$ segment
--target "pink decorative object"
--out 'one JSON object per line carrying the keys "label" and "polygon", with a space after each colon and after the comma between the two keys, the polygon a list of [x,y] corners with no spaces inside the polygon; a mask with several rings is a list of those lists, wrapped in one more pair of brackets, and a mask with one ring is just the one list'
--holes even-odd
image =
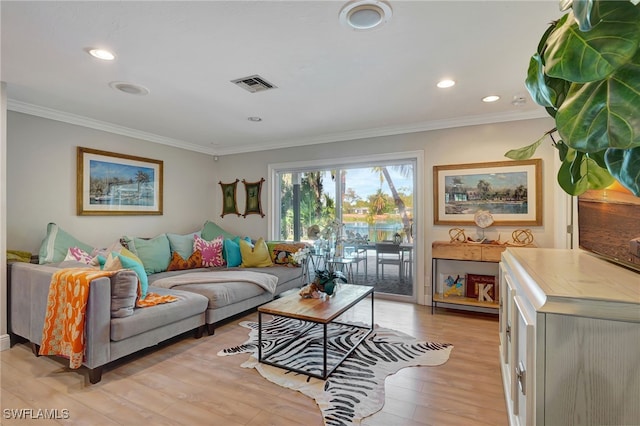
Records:
{"label": "pink decorative object", "polygon": [[219,236],[211,241],[206,241],[194,233],[194,251],[199,250],[202,257],[202,267],[216,267],[225,266],[226,263],[223,257],[223,248],[224,236]]}

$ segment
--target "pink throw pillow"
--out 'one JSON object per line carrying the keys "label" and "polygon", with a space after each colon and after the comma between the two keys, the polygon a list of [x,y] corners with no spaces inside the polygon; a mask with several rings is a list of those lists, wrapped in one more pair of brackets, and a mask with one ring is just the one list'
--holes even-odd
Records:
{"label": "pink throw pillow", "polygon": [[68,250],[64,261],[73,260],[86,264],[91,264],[92,258],[88,253],[78,247],[70,247]]}
{"label": "pink throw pillow", "polygon": [[194,235],[194,251],[199,250],[201,254],[203,267],[216,267],[225,266],[226,263],[223,257],[223,248],[224,236],[219,236],[211,241],[207,241],[195,234]]}

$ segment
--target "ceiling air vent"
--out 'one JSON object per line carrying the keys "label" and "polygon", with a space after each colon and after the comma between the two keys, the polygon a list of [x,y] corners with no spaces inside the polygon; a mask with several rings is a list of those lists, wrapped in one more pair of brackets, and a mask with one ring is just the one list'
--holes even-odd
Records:
{"label": "ceiling air vent", "polygon": [[250,76],[232,80],[231,82],[242,88],[252,93],[277,88],[277,87],[260,76],[258,75],[254,75]]}

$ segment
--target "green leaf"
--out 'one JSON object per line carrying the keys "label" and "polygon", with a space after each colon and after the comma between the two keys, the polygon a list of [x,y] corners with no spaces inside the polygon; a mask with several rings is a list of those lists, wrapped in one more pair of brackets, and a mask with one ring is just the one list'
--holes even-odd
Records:
{"label": "green leaf", "polygon": [[600,3],[599,9],[602,19],[588,32],[581,32],[574,19],[564,19],[548,37],[544,54],[545,73],[549,76],[579,83],[584,83],[604,79],[633,57],[640,41],[640,9],[629,1],[605,1]]}
{"label": "green leaf", "polygon": [[598,3],[591,0],[573,0],[572,7],[574,16],[580,30],[584,32],[592,29],[593,23],[597,23],[600,19],[598,11]]}
{"label": "green leaf", "polygon": [[605,151],[601,151],[592,153],[587,153],[587,156],[595,161],[598,166],[602,168],[607,169],[607,165],[605,160],[605,156],[606,150]]}
{"label": "green leaf", "polygon": [[547,133],[535,142],[527,146],[517,149],[510,150],[504,154],[508,158],[515,160],[523,160],[531,158],[544,139],[547,137]]}
{"label": "green leaf", "polygon": [[569,148],[562,140],[559,140],[555,145],[559,152],[559,160],[564,161],[568,154]]}
{"label": "green leaf", "polygon": [[599,167],[595,160],[580,152],[572,151],[577,155],[571,155],[571,152],[567,155],[560,168],[557,175],[558,183],[565,192],[571,195],[577,196],[589,189],[602,189],[612,184],[614,180],[610,173],[605,169]]}
{"label": "green leaf", "polygon": [[[562,104],[572,84],[565,80],[550,77],[544,74],[544,68],[540,54],[535,54],[531,57],[525,84],[532,98],[536,103],[547,108],[547,112],[554,118],[556,114],[556,111]],[[548,110],[552,107],[552,111]]]}
{"label": "green leaf", "polygon": [[538,55],[542,57],[546,48],[546,43],[549,36],[556,28],[556,27],[562,23],[567,19],[567,15],[564,15],[561,19],[552,22],[545,32],[541,38],[537,47],[537,51]]}
{"label": "green leaf", "polygon": [[542,57],[537,53],[531,57],[527,75],[525,82],[526,87],[533,100],[539,105],[546,107],[554,107],[554,103],[552,100],[552,95],[550,90],[545,81],[544,67],[542,63]]}
{"label": "green leaf", "polygon": [[575,184],[581,180],[583,176],[581,173],[582,172],[581,167],[584,156],[584,152],[576,152],[576,156],[570,164],[570,168],[569,168],[571,183]]}
{"label": "green leaf", "polygon": [[609,171],[624,187],[628,189],[636,196],[640,196],[640,148],[636,148],[624,150],[618,149],[608,149],[605,154],[605,160]]}
{"label": "green leaf", "polygon": [[588,188],[588,183],[585,179],[574,182],[573,181],[570,170],[572,163],[568,161],[564,161],[560,167],[558,172],[557,179],[560,186],[565,192],[571,195],[576,196],[581,194],[585,192]]}
{"label": "green leaf", "polygon": [[609,148],[619,148],[624,149],[640,146],[640,48],[635,57],[609,77],[601,81],[583,84],[572,84],[565,100],[558,110],[555,118],[559,134],[568,145],[576,149],[587,152],[596,152],[605,150]]}

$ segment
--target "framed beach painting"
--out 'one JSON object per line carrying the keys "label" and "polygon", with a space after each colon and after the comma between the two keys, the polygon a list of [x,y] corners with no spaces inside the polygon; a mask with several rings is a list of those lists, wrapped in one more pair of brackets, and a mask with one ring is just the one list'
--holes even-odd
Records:
{"label": "framed beach painting", "polygon": [[474,216],[479,211],[489,212],[493,218],[493,225],[532,226],[542,226],[542,159],[530,159],[532,160],[479,163],[434,166],[433,172],[434,186],[434,225],[475,225]]}
{"label": "framed beach painting", "polygon": [[163,161],[128,155],[79,147],[77,147],[77,215],[163,215]]}

